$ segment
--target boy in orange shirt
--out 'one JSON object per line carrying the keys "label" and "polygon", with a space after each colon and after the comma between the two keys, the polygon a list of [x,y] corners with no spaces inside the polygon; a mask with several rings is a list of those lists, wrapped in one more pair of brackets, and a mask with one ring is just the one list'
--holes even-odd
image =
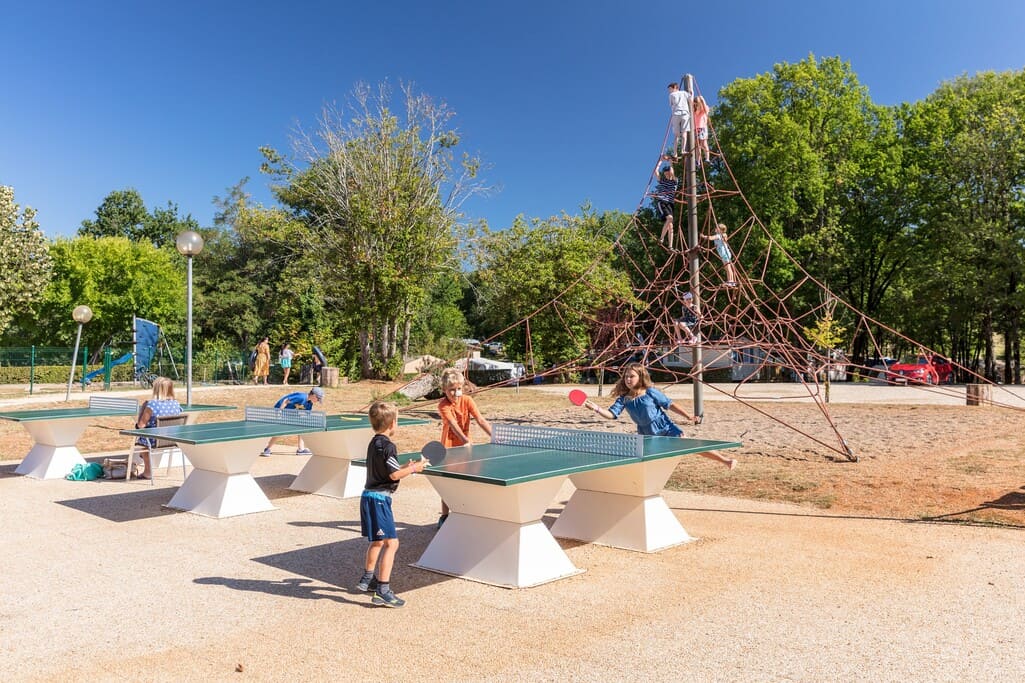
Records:
{"label": "boy in orange shirt", "polygon": [[[438,406],[442,421],[441,441],[445,448],[469,445],[469,430],[472,417],[486,434],[491,435],[491,424],[481,415],[472,397],[462,394],[465,382],[462,373],[452,367],[442,372],[441,387],[444,395]],[[449,509],[446,503],[442,500],[442,513],[438,521],[438,529],[448,517]]]}

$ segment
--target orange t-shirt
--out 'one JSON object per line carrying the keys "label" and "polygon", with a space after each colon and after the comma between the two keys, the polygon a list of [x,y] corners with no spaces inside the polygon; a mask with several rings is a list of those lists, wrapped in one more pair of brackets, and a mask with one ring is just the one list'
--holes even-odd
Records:
{"label": "orange t-shirt", "polygon": [[448,397],[444,397],[438,404],[439,410],[442,420],[442,430],[441,441],[445,447],[460,446],[464,445],[450,427],[450,421],[456,423],[463,434],[469,437],[469,432],[471,417],[479,421],[481,417],[479,410],[471,397],[463,395],[454,402],[450,401]]}

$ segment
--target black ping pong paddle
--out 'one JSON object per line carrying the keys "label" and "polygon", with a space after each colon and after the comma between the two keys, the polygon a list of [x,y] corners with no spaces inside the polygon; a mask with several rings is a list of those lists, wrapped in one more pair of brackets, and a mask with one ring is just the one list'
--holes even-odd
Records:
{"label": "black ping pong paddle", "polygon": [[446,447],[439,441],[430,441],[422,447],[421,452],[431,465],[437,465],[444,461],[447,451]]}

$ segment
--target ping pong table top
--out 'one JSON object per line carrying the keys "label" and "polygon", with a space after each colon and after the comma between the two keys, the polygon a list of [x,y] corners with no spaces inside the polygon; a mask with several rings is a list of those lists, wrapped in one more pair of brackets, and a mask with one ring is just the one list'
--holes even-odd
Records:
{"label": "ping pong table top", "polygon": [[[737,442],[671,437],[643,436],[643,455],[637,456],[607,455],[577,451],[488,443],[449,448],[443,461],[424,470],[425,474],[504,486],[509,486],[562,475],[569,475],[587,471],[715,450],[740,447],[741,443]],[[399,455],[400,465],[419,457],[419,452]],[[355,464],[365,464],[365,460],[354,460]]]}
{"label": "ping pong table top", "polygon": [[[119,433],[127,436],[152,437],[184,444],[195,445],[304,434],[315,432],[370,428],[369,416],[357,414],[350,415],[327,415],[325,427],[254,420],[242,420],[140,429],[123,430]],[[399,417],[399,425],[426,424],[427,420],[416,418]]]}
{"label": "ping pong table top", "polygon": [[[134,416],[138,414],[138,408],[124,408],[89,406],[76,406],[76,407],[23,410],[0,412],[0,419],[18,422],[25,422],[46,420],[122,416],[127,415]],[[221,410],[232,410],[236,406],[229,406],[206,404],[182,404],[182,413]]]}

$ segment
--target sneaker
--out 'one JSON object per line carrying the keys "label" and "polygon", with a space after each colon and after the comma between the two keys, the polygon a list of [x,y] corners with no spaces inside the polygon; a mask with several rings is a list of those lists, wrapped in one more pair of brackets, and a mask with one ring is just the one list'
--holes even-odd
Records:
{"label": "sneaker", "polygon": [[261,457],[269,457],[273,454],[272,453],[270,448],[266,448],[260,453]]}
{"label": "sneaker", "polygon": [[304,448],[303,449],[299,449],[296,451],[296,455],[312,455],[312,451],[310,449]]}
{"label": "sneaker", "polygon": [[357,591],[364,592],[374,591],[376,593],[379,583],[375,575],[368,580],[361,578],[355,587]]}
{"label": "sneaker", "polygon": [[436,529],[440,529],[448,518],[448,514],[444,514],[439,517],[439,518],[436,525]]}
{"label": "sneaker", "polygon": [[376,605],[381,605],[389,607],[402,607],[406,601],[395,595],[393,591],[389,590],[387,593],[383,593],[376,589],[371,602]]}

